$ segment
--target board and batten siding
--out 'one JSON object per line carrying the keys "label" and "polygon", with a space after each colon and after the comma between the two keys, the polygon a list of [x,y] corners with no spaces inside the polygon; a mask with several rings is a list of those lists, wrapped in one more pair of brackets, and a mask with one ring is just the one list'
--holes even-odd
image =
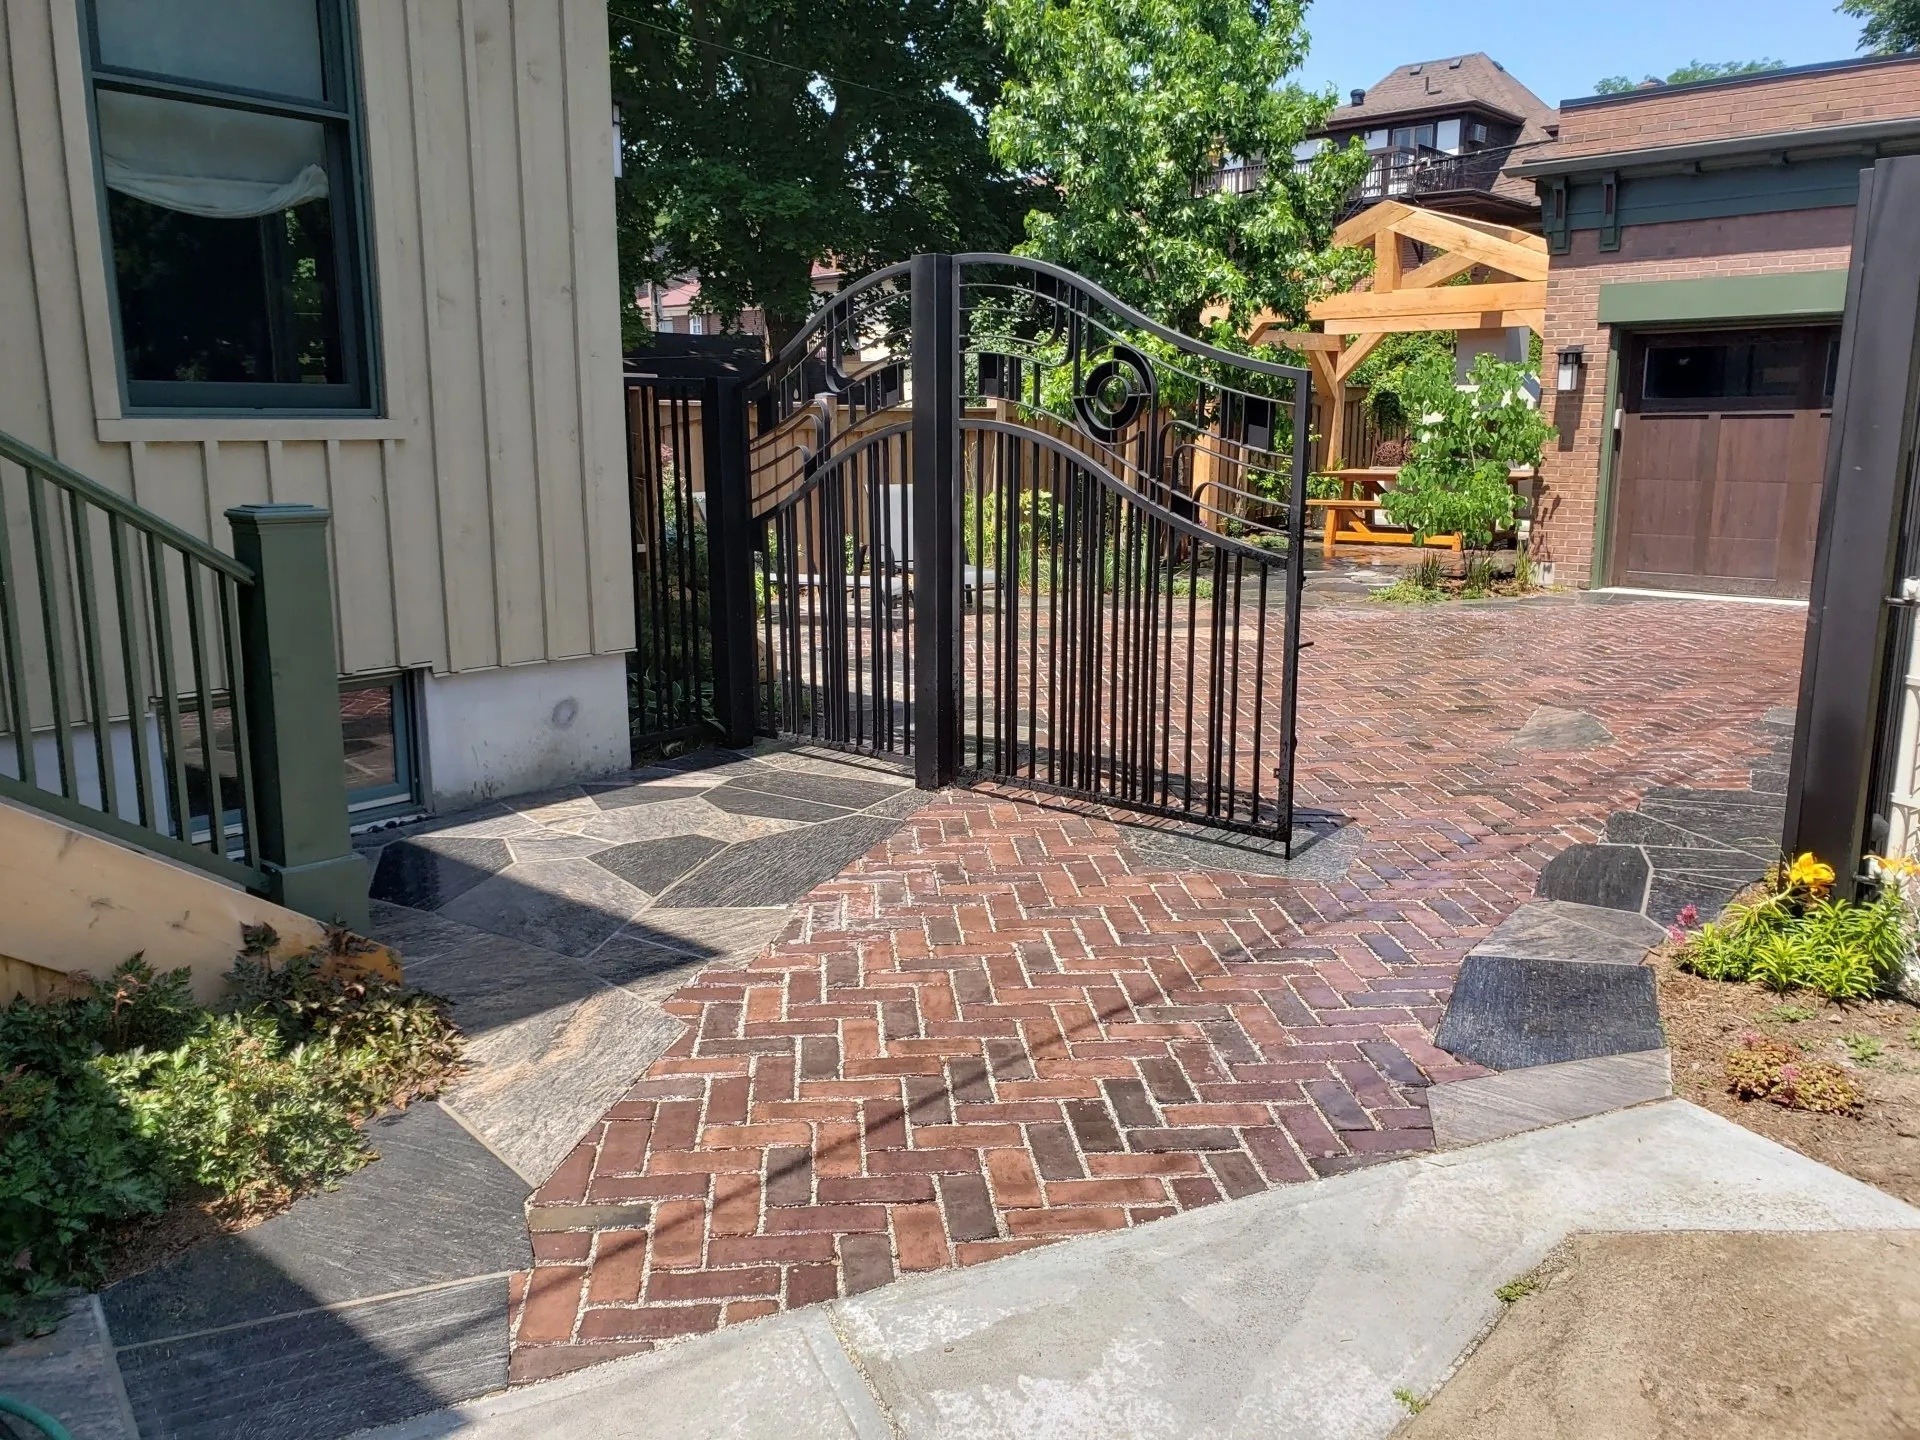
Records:
{"label": "board and batten siding", "polygon": [[633,645],[606,22],[600,0],[356,0],[382,403],[377,419],[122,416],[76,0],[0,0],[0,427],[216,545],[231,549],[224,509],[245,502],[304,501],[330,508],[340,671],[362,675],[415,666],[451,673],[626,651]]}

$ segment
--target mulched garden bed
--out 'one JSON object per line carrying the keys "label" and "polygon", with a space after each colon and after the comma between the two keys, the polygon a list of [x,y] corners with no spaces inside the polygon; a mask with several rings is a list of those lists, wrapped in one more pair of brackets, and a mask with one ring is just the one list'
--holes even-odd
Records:
{"label": "mulched garden bed", "polygon": [[[1647,960],[1655,970],[1660,1009],[1672,1057],[1675,1094],[1912,1204],[1920,1204],[1920,1006],[1889,999],[1841,1004],[1802,991],[1781,995],[1755,985],[1708,980],[1678,969],[1671,945],[1662,945]],[[1789,1109],[1765,1099],[1742,1100],[1727,1092],[1726,1059],[1754,1032],[1788,1042],[1812,1058],[1837,1062],[1860,1087],[1864,1100],[1857,1114],[1817,1114]]]}

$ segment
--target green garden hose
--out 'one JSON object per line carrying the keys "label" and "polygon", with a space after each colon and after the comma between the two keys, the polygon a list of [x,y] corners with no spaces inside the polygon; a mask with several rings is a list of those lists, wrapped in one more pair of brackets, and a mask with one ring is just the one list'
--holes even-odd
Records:
{"label": "green garden hose", "polygon": [[[36,1428],[50,1440],[72,1440],[71,1435],[58,1420],[31,1405],[4,1395],[0,1395],[0,1415],[7,1415],[19,1418]],[[8,1431],[13,1433],[14,1427],[8,1426]]]}

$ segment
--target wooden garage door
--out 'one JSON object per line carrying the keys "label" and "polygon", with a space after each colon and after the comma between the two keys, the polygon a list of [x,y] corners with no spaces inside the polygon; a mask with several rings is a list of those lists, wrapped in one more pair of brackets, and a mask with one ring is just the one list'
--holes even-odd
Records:
{"label": "wooden garage door", "polygon": [[1615,584],[1804,598],[1809,589],[1832,393],[1836,329],[1823,327],[1726,332],[1693,332],[1635,337],[1629,347],[1617,473],[1612,575]]}

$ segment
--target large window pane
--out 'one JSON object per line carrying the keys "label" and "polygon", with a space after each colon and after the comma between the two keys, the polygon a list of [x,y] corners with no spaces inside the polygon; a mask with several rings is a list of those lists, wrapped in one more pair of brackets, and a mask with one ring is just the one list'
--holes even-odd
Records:
{"label": "large window pane", "polygon": [[338,303],[328,279],[333,272],[333,238],[327,205],[317,202],[253,220],[214,220],[167,210],[116,194],[108,199],[127,376],[133,381],[341,384],[344,380]]}
{"label": "large window pane", "polygon": [[126,402],[134,411],[190,410],[366,412],[376,396],[357,166],[357,116],[351,104],[350,0],[87,0],[96,129],[108,243],[116,289]]}
{"label": "large window pane", "polygon": [[1724,397],[1727,393],[1728,345],[1658,346],[1648,351],[1644,394],[1651,399],[1691,400]]}
{"label": "large window pane", "polygon": [[127,377],[131,382],[344,383],[345,372],[326,133],[316,122],[101,89],[96,99]]}
{"label": "large window pane", "polygon": [[314,99],[326,98],[317,0],[95,0],[99,58],[104,65],[157,73],[195,81]]}

